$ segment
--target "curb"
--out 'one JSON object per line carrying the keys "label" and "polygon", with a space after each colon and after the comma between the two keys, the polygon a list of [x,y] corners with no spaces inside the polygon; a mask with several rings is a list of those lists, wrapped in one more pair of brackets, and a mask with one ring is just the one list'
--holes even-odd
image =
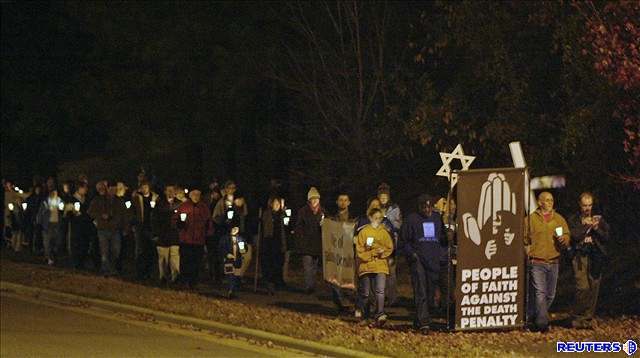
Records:
{"label": "curb", "polygon": [[381,356],[341,347],[332,346],[320,343],[249,328],[242,327],[196,318],[158,311],[150,309],[98,299],[90,298],[46,289],[27,286],[0,280],[0,289],[35,296],[44,296],[51,299],[80,301],[99,308],[123,312],[151,315],[160,320],[176,324],[188,324],[198,328],[211,330],[239,336],[264,342],[270,341],[274,344],[324,356],[337,357],[381,357]]}

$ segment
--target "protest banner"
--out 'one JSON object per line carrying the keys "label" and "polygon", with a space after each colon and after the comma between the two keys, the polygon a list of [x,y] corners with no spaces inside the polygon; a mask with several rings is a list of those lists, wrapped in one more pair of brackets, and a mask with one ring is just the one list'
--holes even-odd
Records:
{"label": "protest banner", "polygon": [[522,327],[524,323],[526,294],[526,273],[524,249],[525,168],[520,168],[469,170],[459,172],[457,187],[458,209],[457,207],[458,242],[455,298],[456,302],[455,317],[455,330],[474,330]]}
{"label": "protest banner", "polygon": [[355,290],[355,273],[354,244],[353,237],[355,222],[338,222],[325,217],[322,227],[323,265],[323,276],[326,281],[342,288]]}

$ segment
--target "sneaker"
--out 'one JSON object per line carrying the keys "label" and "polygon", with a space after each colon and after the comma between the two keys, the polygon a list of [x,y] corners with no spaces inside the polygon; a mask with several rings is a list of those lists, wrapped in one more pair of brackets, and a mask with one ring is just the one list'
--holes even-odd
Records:
{"label": "sneaker", "polygon": [[362,317],[362,311],[360,309],[356,309],[354,312],[354,317],[358,319],[361,319]]}
{"label": "sneaker", "polygon": [[383,313],[384,314],[380,314],[376,319],[376,324],[378,327],[382,327],[387,321],[387,315]]}
{"label": "sneaker", "polygon": [[426,325],[419,327],[419,332],[423,335],[428,335],[430,332],[430,326]]}
{"label": "sneaker", "polygon": [[54,265],[54,261],[52,259],[48,259],[47,261],[47,265],[49,266],[53,266]]}
{"label": "sneaker", "polygon": [[237,296],[233,290],[229,290],[226,295],[227,298],[229,299],[233,299],[237,298]]}

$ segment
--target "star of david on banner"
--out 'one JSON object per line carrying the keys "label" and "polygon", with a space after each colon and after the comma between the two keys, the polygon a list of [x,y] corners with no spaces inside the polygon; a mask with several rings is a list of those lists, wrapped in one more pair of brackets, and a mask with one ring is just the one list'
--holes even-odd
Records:
{"label": "star of david on banner", "polygon": [[441,176],[445,177],[450,178],[450,185],[452,189],[456,185],[458,176],[457,173],[452,173],[450,163],[455,159],[460,160],[462,166],[462,170],[468,170],[471,164],[475,159],[477,157],[465,155],[461,144],[458,144],[455,149],[451,153],[441,152],[439,153],[443,164],[436,174],[437,176]]}

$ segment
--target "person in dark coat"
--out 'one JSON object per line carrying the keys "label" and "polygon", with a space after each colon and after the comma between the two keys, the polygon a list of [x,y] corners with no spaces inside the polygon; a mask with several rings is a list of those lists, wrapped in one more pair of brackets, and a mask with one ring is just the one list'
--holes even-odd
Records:
{"label": "person in dark coat", "polygon": [[320,204],[320,194],[315,187],[311,187],[307,195],[308,201],[307,205],[298,210],[297,221],[295,227],[295,232],[296,240],[295,247],[296,253],[302,256],[304,271],[304,289],[306,293],[313,293],[315,289],[316,279],[317,273],[321,262],[322,250],[322,238],[321,225],[324,218],[324,210]]}
{"label": "person in dark coat", "polygon": [[434,201],[430,195],[424,194],[418,198],[418,212],[410,214],[401,229],[400,244],[400,252],[405,254],[410,265],[416,312],[416,318],[413,325],[424,334],[428,334],[430,329],[429,305],[434,299],[434,293],[439,277],[441,248],[440,244],[444,237],[444,228],[440,214],[434,210]]}
{"label": "person in dark coat", "polygon": [[219,245],[218,253],[221,254],[224,262],[224,272],[228,282],[228,287],[227,298],[231,299],[237,297],[237,292],[240,287],[241,275],[240,271],[242,266],[243,256],[246,252],[247,248],[247,244],[244,238],[240,235],[239,220],[235,218],[230,225],[231,228],[229,233],[221,237]]}
{"label": "person in dark coat", "polygon": [[179,234],[176,226],[173,220],[174,215],[181,203],[175,197],[175,189],[173,185],[167,185],[164,192],[165,197],[159,200],[152,217],[152,231],[158,255],[159,280],[161,284],[167,282],[174,283],[179,275],[180,269]]}
{"label": "person in dark coat", "polygon": [[107,182],[103,181],[96,186],[99,193],[92,201],[87,212],[96,224],[101,260],[101,272],[105,275],[112,275],[116,274],[115,264],[120,255],[121,241],[120,231],[126,224],[125,208],[119,200],[115,196],[115,185],[109,187]]}
{"label": "person in dark coat", "polygon": [[284,255],[287,249],[287,234],[289,230],[290,218],[285,214],[283,206],[283,199],[277,196],[269,199],[268,206],[264,211],[261,218],[262,226],[260,242],[261,244],[261,266],[263,275],[268,287],[269,294],[274,294],[276,288],[281,288],[285,286],[283,275]]}
{"label": "person in dark coat", "polygon": [[180,271],[183,281],[189,289],[193,289],[197,285],[200,265],[204,252],[205,236],[213,234],[213,228],[211,224],[211,215],[207,203],[201,201],[201,191],[198,189],[193,189],[189,194],[189,199],[181,204],[173,215],[173,219],[179,231],[181,263]]}
{"label": "person in dark coat", "polygon": [[70,216],[71,230],[71,258],[72,264],[75,269],[85,269],[84,265],[88,252],[90,243],[95,234],[95,227],[92,222],[91,218],[87,212],[89,208],[89,201],[87,196],[89,189],[88,185],[84,182],[78,182],[76,188],[77,188],[70,203],[74,207]]}
{"label": "person in dark coat", "polygon": [[593,193],[585,192],[579,196],[580,212],[570,218],[568,223],[572,237],[571,241],[572,263],[576,285],[576,301],[573,311],[572,324],[573,328],[592,329],[596,327],[595,314],[602,275],[607,268],[608,260],[607,251],[605,247],[609,239],[609,225],[602,215],[597,215],[593,209],[595,199]]}

